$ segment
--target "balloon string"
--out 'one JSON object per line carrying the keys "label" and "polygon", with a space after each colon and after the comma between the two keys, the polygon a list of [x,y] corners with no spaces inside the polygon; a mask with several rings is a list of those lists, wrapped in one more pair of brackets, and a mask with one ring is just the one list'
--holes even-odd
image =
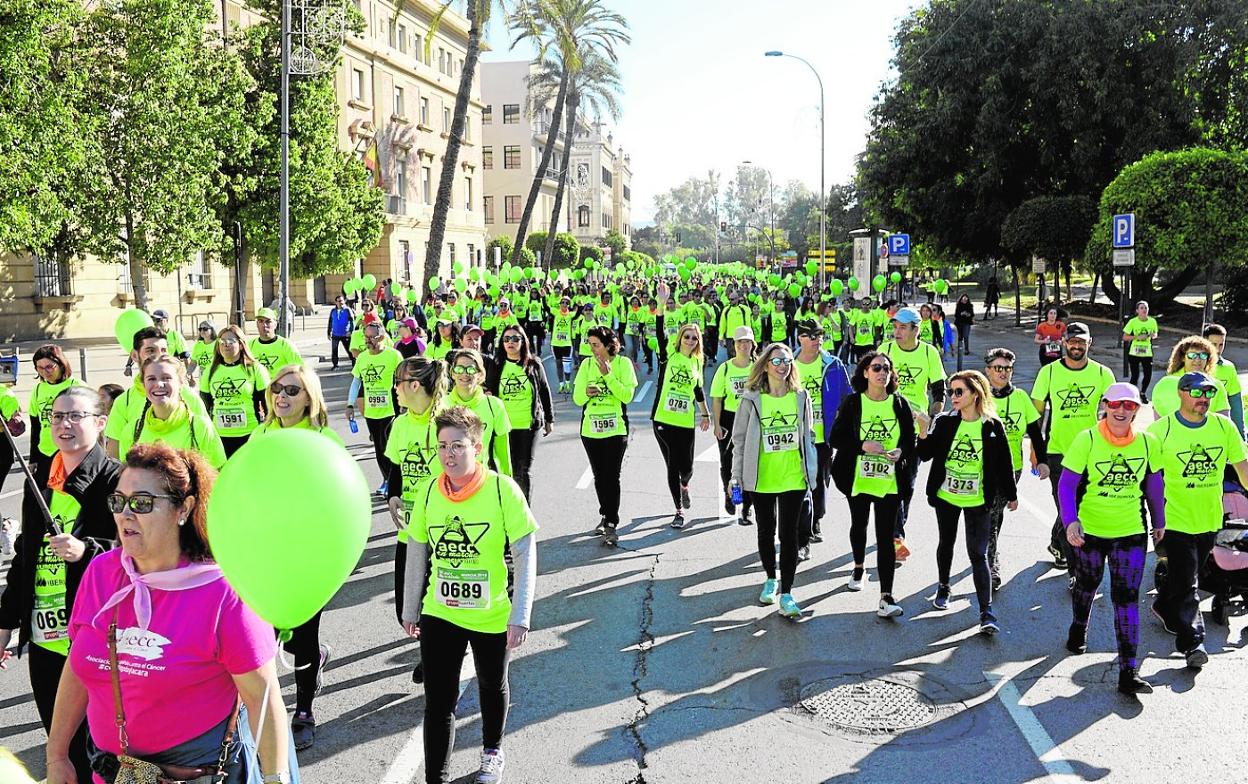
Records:
{"label": "balloon string", "polygon": [[257,724],[257,729],[255,741],[255,749],[257,757],[257,765],[259,765],[259,757],[261,746],[261,740],[264,729],[264,724],[267,710],[270,691],[270,682],[266,681],[266,685],[264,690],[259,712]]}

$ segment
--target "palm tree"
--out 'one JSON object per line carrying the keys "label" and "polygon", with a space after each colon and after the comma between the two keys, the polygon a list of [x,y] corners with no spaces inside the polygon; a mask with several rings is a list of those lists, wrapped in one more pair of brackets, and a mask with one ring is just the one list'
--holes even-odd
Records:
{"label": "palm tree", "polygon": [[[614,62],[591,47],[582,47],[580,54],[580,68],[570,76],[565,113],[565,143],[562,156],[560,173],[544,251],[544,258],[553,259],[559,216],[568,178],[571,153],[576,137],[576,128],[580,108],[583,103],[597,119],[605,114],[616,121],[620,114],[618,98],[622,91],[619,72]],[[538,74],[546,73],[549,80],[541,80],[546,84],[553,84],[553,75],[560,66],[549,59],[540,66]],[[534,100],[541,98],[539,93]]]}
{"label": "palm tree", "polygon": [[[553,62],[559,65],[555,102],[543,149],[517,230],[511,263],[519,264],[530,219],[546,175],[558,136],[569,84],[573,75],[582,67],[581,48],[590,48],[602,53],[614,64],[616,60],[615,45],[632,41],[626,32],[627,22],[621,15],[605,10],[600,0],[535,0],[512,15],[511,26],[515,36],[512,46],[527,39],[538,43],[537,63],[540,67],[548,58],[548,51],[554,50]],[[548,104],[548,99],[539,102],[534,100],[534,79],[530,77],[529,104],[526,109],[532,117]],[[541,80],[548,77],[539,71],[538,89],[544,99],[547,93]],[[564,143],[571,144],[570,136]]]}

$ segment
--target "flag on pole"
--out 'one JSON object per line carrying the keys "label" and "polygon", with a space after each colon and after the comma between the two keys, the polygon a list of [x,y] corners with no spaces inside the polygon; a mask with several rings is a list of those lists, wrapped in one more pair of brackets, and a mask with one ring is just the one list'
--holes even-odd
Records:
{"label": "flag on pole", "polygon": [[378,188],[384,188],[384,184],[380,162],[379,151],[376,140],[372,140],[366,150],[363,159],[363,163],[367,169],[371,172],[373,180],[373,185]]}

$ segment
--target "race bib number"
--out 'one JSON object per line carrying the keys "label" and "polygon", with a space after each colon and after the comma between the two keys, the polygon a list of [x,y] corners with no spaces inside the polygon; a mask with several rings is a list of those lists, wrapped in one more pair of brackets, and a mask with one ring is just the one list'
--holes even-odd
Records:
{"label": "race bib number", "polygon": [[371,409],[390,407],[390,397],[389,392],[376,392],[367,394],[366,401],[366,406]]}
{"label": "race bib number", "polygon": [[230,429],[242,427],[246,426],[246,413],[245,409],[239,408],[217,407],[215,410],[215,418],[218,429]]}
{"label": "race bib number", "polygon": [[747,378],[743,377],[731,379],[731,385],[732,391],[735,396],[740,397],[745,390]]}
{"label": "race bib number", "polygon": [[1044,347],[1046,354],[1051,356],[1060,355],[1061,351],[1061,343],[1056,341],[1052,341],[1045,343]]}
{"label": "race bib number", "polygon": [[554,333],[553,340],[561,343],[570,342],[570,333],[566,330],[559,330]]}
{"label": "race bib number", "polygon": [[592,433],[599,434],[611,433],[617,430],[619,423],[618,414],[593,414],[589,415],[590,429]]}
{"label": "race bib number", "polygon": [[786,428],[764,429],[763,433],[764,447],[764,453],[776,453],[796,451],[798,447],[797,440],[797,427],[784,427]]}
{"label": "race bib number", "polygon": [[894,463],[883,456],[873,455],[863,455],[859,462],[859,476],[865,479],[882,479],[886,480],[893,477]]}
{"label": "race bib number", "polygon": [[479,610],[488,609],[490,605],[490,584],[488,570],[453,569],[437,567],[437,581],[436,598],[439,603],[448,608],[467,610]]}
{"label": "race bib number", "polygon": [[941,488],[948,494],[961,497],[972,497],[979,494],[980,478],[979,474],[972,474],[948,471]]}
{"label": "race bib number", "polygon": [[1145,339],[1137,338],[1130,343],[1129,353],[1131,356],[1142,357],[1151,356],[1151,340]]}
{"label": "race bib number", "polygon": [[54,593],[36,595],[32,617],[32,640],[36,643],[52,643],[68,640],[68,630],[69,614],[65,602],[66,593],[62,590]]}
{"label": "race bib number", "polygon": [[664,408],[667,412],[677,414],[685,414],[689,413],[692,400],[688,397],[672,393],[667,397]]}
{"label": "race bib number", "polygon": [[823,422],[822,406],[814,406],[812,409],[812,418],[814,427],[818,428],[822,426]]}

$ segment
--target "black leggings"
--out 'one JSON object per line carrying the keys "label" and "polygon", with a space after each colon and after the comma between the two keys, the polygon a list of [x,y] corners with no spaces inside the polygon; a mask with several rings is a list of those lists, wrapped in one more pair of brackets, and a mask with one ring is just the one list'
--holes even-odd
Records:
{"label": "black leggings", "polygon": [[571,380],[571,376],[565,372],[564,365],[564,360],[571,355],[571,346],[552,346],[552,350],[554,355],[557,379],[561,383]]}
{"label": "black leggings", "polygon": [[245,435],[243,436],[220,436],[227,459],[230,457],[250,439]]}
{"label": "black leggings", "polygon": [[292,638],[282,647],[294,657],[296,693],[296,712],[301,711],[311,713],[320,663],[319,625],[323,610],[317,612],[312,618],[292,630]]}
{"label": "black leggings", "polygon": [[990,516],[986,506],[968,507],[959,507],[937,498],[934,504],[939,532],[939,537],[936,551],[939,583],[949,585],[954,549],[957,540],[959,518],[964,516],[966,524],[966,550],[971,564],[978,605],[981,613],[990,611],[992,594],[990,570],[988,564],[988,545],[991,528]]}
{"label": "black leggings", "polygon": [[855,569],[865,565],[868,517],[874,507],[874,526],[877,555],[877,570],[882,594],[892,594],[895,566],[893,534],[899,499],[895,493],[882,497],[861,494],[848,497],[851,520],[849,536]]}
{"label": "black leggings", "polygon": [[798,561],[798,532],[803,503],[807,494],[805,490],[792,490],[779,493],[752,493],[757,519],[759,556],[768,579],[776,579],[776,563],[775,540],[778,530],[780,543],[780,586],[782,595],[791,593]]}
{"label": "black leggings", "polygon": [[500,749],[509,705],[508,663],[509,653],[506,647],[506,633],[473,632],[436,617],[423,614],[420,619],[420,646],[425,675],[425,707],[423,733],[426,784],[442,784],[448,780],[450,757],[455,737],[455,711],[458,700],[461,669],[467,647],[471,645],[478,685],[483,749]]}
{"label": "black leggings", "polygon": [[[67,656],[46,649],[32,642],[26,646],[31,687],[37,710],[46,733],[51,730],[55,700],[62,672],[67,663]],[[93,778],[86,750],[87,726],[85,718],[71,740],[69,747],[69,757],[76,771],[79,782],[92,782]]]}
{"label": "black leggings", "polygon": [[540,320],[528,320],[526,327],[526,331],[530,339],[531,347],[533,354],[537,357],[541,357],[545,338],[545,330],[544,323]]}
{"label": "black leggings", "polygon": [[[720,421],[721,428],[724,432],[724,438],[717,440],[720,462],[720,476],[725,495],[729,495],[731,491],[731,479],[733,456],[734,452],[732,434],[735,418],[735,413],[727,410],[721,410]],[[743,491],[740,511],[743,517],[748,517],[752,502],[750,493]]]}
{"label": "black leggings", "polygon": [[526,499],[531,501],[531,470],[537,431],[533,429],[513,429],[508,434],[512,469],[512,477],[520,487]]}
{"label": "black leggings", "polygon": [[[1128,360],[1130,379],[1130,383],[1137,386],[1141,394],[1146,395],[1148,389],[1151,384],[1152,372],[1152,357],[1144,357],[1128,355]],[[1142,383],[1137,383],[1141,375],[1142,370]]]}
{"label": "black leggings", "polygon": [[388,477],[391,470],[391,462],[385,455],[386,443],[394,417],[389,416],[381,418],[365,418],[370,438],[373,444],[376,462],[383,478]]}
{"label": "black leggings", "polygon": [[655,436],[666,464],[668,488],[677,509],[681,509],[681,488],[689,483],[693,472],[695,429],[665,424],[656,422],[653,427]]}
{"label": "black leggings", "polygon": [[622,464],[627,448],[627,435],[618,435],[605,438],[589,438],[582,435],[581,439],[587,455],[593,475],[596,494],[599,502],[599,512],[609,526],[618,526],[620,517],[619,513],[621,492],[621,480]]}

